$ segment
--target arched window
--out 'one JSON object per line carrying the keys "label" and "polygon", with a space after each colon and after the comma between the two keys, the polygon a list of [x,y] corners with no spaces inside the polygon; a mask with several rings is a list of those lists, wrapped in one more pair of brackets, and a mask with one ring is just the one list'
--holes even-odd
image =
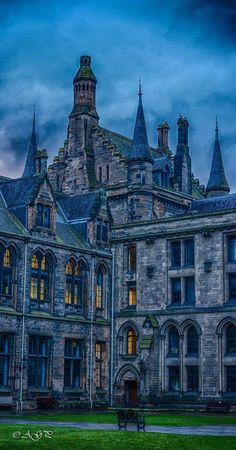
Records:
{"label": "arched window", "polygon": [[1,260],[0,269],[0,283],[1,295],[6,296],[12,296],[13,292],[12,289],[14,274],[15,264],[16,260],[15,256],[14,251],[10,249],[2,250],[2,251],[0,255]]}
{"label": "arched window", "polygon": [[187,354],[191,355],[192,354],[196,355],[197,353],[198,355],[198,334],[196,329],[194,326],[190,326],[190,327],[187,332]]}
{"label": "arched window", "polygon": [[229,326],[226,331],[226,353],[232,353],[236,354],[236,326],[232,324],[232,325]]}
{"label": "arched window", "polygon": [[173,356],[178,356],[179,354],[179,335],[177,330],[175,326],[172,326],[169,332],[169,354]]}
{"label": "arched window", "polygon": [[134,329],[133,328],[129,328],[127,332],[127,354],[130,355],[135,355],[137,352],[137,336]]}
{"label": "arched window", "polygon": [[77,263],[71,259],[66,265],[66,293],[65,300],[66,304],[71,305],[69,304],[80,306],[80,307],[84,305],[87,288],[87,274],[85,266],[82,262]]}
{"label": "arched window", "polygon": [[102,179],[102,167],[99,167],[99,180],[101,183]]}
{"label": "arched window", "polygon": [[105,300],[106,292],[106,282],[105,284],[106,276],[106,272],[104,268],[105,267],[100,266],[98,269],[97,273],[96,296],[96,308],[99,309],[103,309]]}
{"label": "arched window", "polygon": [[82,90],[85,91],[85,83],[83,83],[82,86]]}
{"label": "arched window", "polygon": [[38,254],[33,254],[31,262],[31,277],[30,296],[31,300],[35,300],[39,302],[49,302],[49,286],[51,269],[52,265],[51,258],[47,256],[42,256]]}
{"label": "arched window", "polygon": [[89,91],[89,84],[87,82],[86,87],[86,91]]}
{"label": "arched window", "polygon": [[110,168],[108,164],[106,167],[106,177],[108,181],[110,178]]}

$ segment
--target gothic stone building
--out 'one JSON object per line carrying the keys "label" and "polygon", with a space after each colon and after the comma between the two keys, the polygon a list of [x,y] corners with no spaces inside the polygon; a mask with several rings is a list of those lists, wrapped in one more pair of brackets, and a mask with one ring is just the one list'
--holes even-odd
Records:
{"label": "gothic stone building", "polygon": [[209,399],[233,398],[236,394],[236,194],[230,194],[224,170],[217,125],[211,171],[206,189],[193,177],[188,142],[188,120],[181,115],[178,120],[178,140],[175,154],[169,149],[168,138],[169,125],[165,122],[158,126],[158,142],[156,147],[149,147],[140,88],[138,107],[133,140],[101,127],[96,109],[96,78],[92,70],[90,56],[82,56],[80,68],[73,81],[74,103],[69,119],[67,138],[47,169],[47,152],[37,148],[34,120],[23,176],[18,179],[0,177],[0,405],[14,399],[20,408],[32,408],[45,397],[57,399],[61,404],[157,405],[162,401],[182,402],[190,399],[203,404]]}

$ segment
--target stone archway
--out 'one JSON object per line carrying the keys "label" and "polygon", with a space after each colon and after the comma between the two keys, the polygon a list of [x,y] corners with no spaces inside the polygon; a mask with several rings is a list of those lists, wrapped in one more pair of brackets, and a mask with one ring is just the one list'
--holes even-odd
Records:
{"label": "stone archway", "polygon": [[130,368],[124,368],[120,372],[117,377],[117,382],[116,386],[117,390],[116,394],[117,404],[127,407],[134,407],[138,405],[139,401],[139,390],[140,386],[138,373],[134,370]]}

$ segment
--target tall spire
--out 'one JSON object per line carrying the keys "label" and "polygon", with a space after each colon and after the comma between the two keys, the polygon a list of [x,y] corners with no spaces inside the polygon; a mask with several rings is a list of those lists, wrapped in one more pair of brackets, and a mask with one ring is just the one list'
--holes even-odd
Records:
{"label": "tall spire", "polygon": [[29,177],[33,176],[36,172],[35,164],[35,160],[37,151],[37,145],[35,129],[35,109],[34,107],[33,120],[32,127],[32,131],[28,148],[27,154],[24,171],[22,176],[25,177]]}
{"label": "tall spire", "polygon": [[147,159],[152,160],[150,153],[148,140],[147,135],[145,120],[142,102],[142,97],[141,82],[139,78],[139,101],[137,113],[135,126],[132,145],[131,149],[128,155],[128,160],[141,159]]}
{"label": "tall spire", "polygon": [[219,139],[217,115],[216,118],[215,139],[214,146],[213,155],[210,176],[207,184],[206,191],[208,197],[219,196],[228,194],[230,190],[227,179],[225,174],[222,156]]}

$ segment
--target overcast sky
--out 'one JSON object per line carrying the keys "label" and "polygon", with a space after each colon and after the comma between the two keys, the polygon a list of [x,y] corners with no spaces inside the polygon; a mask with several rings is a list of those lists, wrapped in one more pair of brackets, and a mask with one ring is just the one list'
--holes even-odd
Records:
{"label": "overcast sky", "polygon": [[132,137],[137,106],[138,77],[142,79],[143,101],[150,145],[156,146],[156,126],[161,121],[168,121],[170,128],[170,147],[175,153],[176,143],[176,122],[180,112],[189,119],[189,140],[194,175],[203,183],[207,182],[210,170],[216,113],[218,115],[221,145],[227,177],[233,193],[236,189],[236,0],[109,0],[50,0],[0,0],[0,174],[14,177],[21,176],[29,138],[34,104],[37,112],[37,131],[39,148],[47,148],[51,160],[65,140],[69,114],[72,108],[72,80],[78,68],[81,54],[91,55],[93,69],[97,77],[97,109],[102,126]]}

